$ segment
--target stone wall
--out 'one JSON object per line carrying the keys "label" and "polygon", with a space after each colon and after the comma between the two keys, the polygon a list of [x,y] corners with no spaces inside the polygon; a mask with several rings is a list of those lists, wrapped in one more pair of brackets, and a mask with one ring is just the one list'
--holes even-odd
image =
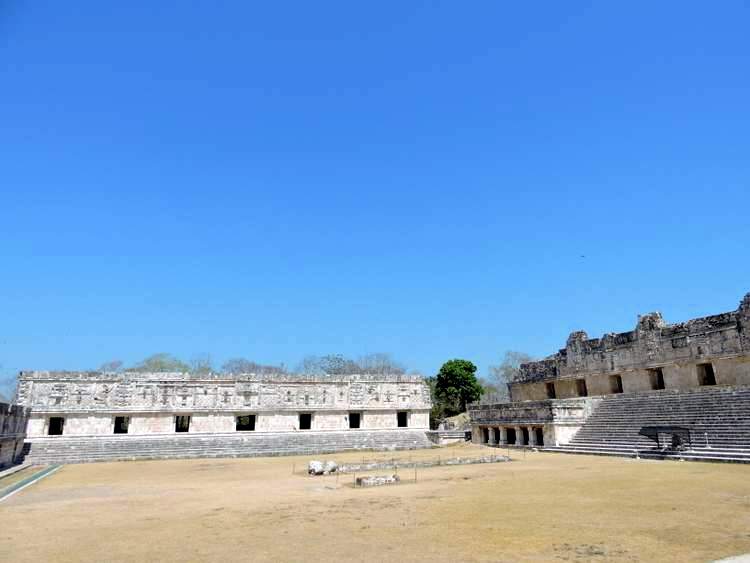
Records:
{"label": "stone wall", "polygon": [[[472,441],[479,444],[500,445],[523,445],[534,446],[567,444],[595,409],[600,399],[591,397],[584,398],[488,404],[470,404],[468,410],[472,427]],[[522,440],[524,428],[528,437],[527,442]],[[508,428],[513,430],[515,437],[509,438]],[[542,432],[541,441],[535,432],[538,428]]]}
{"label": "stone wall", "polygon": [[190,417],[189,433],[223,433],[236,431],[237,416],[255,415],[255,431],[283,432],[300,430],[300,414],[310,414],[311,430],[349,430],[351,415],[360,417],[359,429],[385,429],[398,427],[398,412],[405,412],[409,428],[429,428],[430,390],[420,376],[315,376],[257,375],[251,374],[194,379],[185,374],[73,372],[21,372],[16,401],[33,409],[28,431],[31,438],[50,434],[51,419],[64,418],[63,435],[105,435],[115,433],[116,417],[127,417],[129,434],[175,433],[176,416]]}
{"label": "stone wall", "polygon": [[11,465],[17,461],[22,452],[24,440],[29,413],[28,409],[15,405],[10,405],[6,403],[0,403],[0,469],[4,468]]}
{"label": "stone wall", "polygon": [[554,397],[561,398],[582,396],[582,389],[577,380],[585,381],[585,395],[603,395],[619,392],[616,375],[620,377],[622,392],[634,392],[655,389],[658,369],[665,388],[682,389],[700,386],[699,370],[701,364],[710,364],[715,376],[716,384],[750,385],[750,293],[744,297],[737,310],[670,325],[665,322],[660,313],[652,313],[640,316],[634,330],[626,333],[610,333],[591,340],[584,331],[573,332],[567,340],[566,347],[546,360],[522,364],[519,377],[510,384],[511,396],[514,401],[537,401],[551,398],[549,384],[554,384]]}

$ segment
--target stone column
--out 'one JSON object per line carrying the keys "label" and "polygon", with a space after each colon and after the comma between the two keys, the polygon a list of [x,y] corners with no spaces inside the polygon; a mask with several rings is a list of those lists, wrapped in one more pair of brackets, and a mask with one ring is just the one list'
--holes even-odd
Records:
{"label": "stone column", "polygon": [[489,427],[487,428],[488,440],[488,445],[494,445],[496,444],[495,439],[494,427]]}
{"label": "stone column", "polygon": [[500,444],[505,445],[507,444],[507,432],[505,427],[500,427]]}
{"label": "stone column", "polygon": [[518,445],[522,445],[523,443],[523,436],[522,427],[520,426],[515,426],[516,438],[516,440],[515,444]]}
{"label": "stone column", "polygon": [[472,429],[472,443],[477,444],[481,444],[482,442],[482,430],[480,426],[473,426]]}
{"label": "stone column", "polygon": [[529,445],[531,446],[535,446],[536,444],[536,440],[535,429],[532,427],[528,427],[529,437]]}

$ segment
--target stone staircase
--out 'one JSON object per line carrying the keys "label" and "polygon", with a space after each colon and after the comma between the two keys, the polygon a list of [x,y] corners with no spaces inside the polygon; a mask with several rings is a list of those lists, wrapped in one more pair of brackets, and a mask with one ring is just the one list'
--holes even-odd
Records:
{"label": "stone staircase", "polygon": [[66,436],[30,439],[25,443],[26,461],[35,464],[78,463],[102,461],[237,457],[278,456],[285,455],[311,455],[356,450],[401,450],[433,447],[424,430],[350,430],[346,431],[314,431],[278,433],[264,432],[213,434],[86,436]]}
{"label": "stone staircase", "polygon": [[[654,459],[671,459],[695,461],[716,461],[750,463],[750,387],[713,386],[687,390],[669,390],[605,396],[569,444],[545,447],[544,451],[601,455],[613,455]],[[638,434],[643,426],[673,426],[684,427],[690,430],[692,445],[681,451],[670,450],[663,445],[659,448],[653,440]]]}

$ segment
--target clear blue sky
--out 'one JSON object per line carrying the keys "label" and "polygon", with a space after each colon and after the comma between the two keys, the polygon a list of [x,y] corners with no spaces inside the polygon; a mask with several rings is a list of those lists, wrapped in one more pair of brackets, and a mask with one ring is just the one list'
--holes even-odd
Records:
{"label": "clear blue sky", "polygon": [[733,309],[750,286],[750,8],[747,2],[543,2],[523,7],[505,2],[65,2],[37,0],[0,3],[0,362],[5,376],[20,369],[91,368],[114,358],[130,363],[162,350],[184,357],[209,352],[217,363],[235,355],[292,365],[307,354],[389,352],[412,368],[430,374],[452,356],[472,359],[482,373],[509,348],[543,356],[561,348],[570,330],[586,329],[591,336],[633,328],[637,314],[660,309],[671,322]]}

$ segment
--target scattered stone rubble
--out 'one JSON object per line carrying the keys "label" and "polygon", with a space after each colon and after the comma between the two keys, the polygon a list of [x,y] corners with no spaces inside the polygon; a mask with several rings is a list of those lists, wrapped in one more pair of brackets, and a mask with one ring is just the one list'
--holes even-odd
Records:
{"label": "scattered stone rubble", "polygon": [[390,475],[365,476],[356,478],[356,487],[369,487],[396,484],[400,482],[399,476],[395,474]]}
{"label": "scattered stone rubble", "polygon": [[487,463],[498,463],[511,461],[509,457],[502,455],[491,455],[471,458],[463,458],[459,457],[444,459],[440,458],[436,459],[416,461],[402,461],[396,460],[356,464],[343,464],[338,466],[338,472],[343,473],[352,473],[385,469],[429,468],[430,467],[460,465],[480,464]]}
{"label": "scattered stone rubble", "polygon": [[308,475],[328,475],[334,473],[338,471],[338,466],[336,462],[331,460],[324,462],[313,460],[308,463]]}

